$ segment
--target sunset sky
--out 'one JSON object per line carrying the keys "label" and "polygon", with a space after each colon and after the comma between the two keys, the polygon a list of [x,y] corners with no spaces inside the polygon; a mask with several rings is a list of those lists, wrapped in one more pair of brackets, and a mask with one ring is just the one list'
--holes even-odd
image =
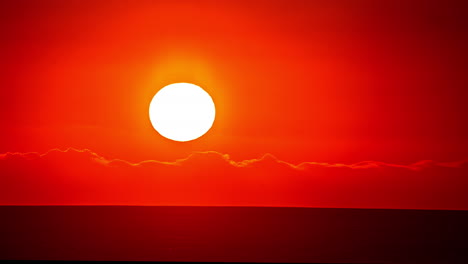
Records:
{"label": "sunset sky", "polygon": [[[411,208],[468,209],[468,198],[463,194],[468,186],[468,127],[467,123],[468,81],[468,31],[464,22],[468,12],[460,1],[123,1],[20,1],[0,2],[0,154],[0,164],[1,186],[0,204],[68,203],[76,204],[203,204]],[[147,108],[158,89],[175,82],[187,82],[199,85],[211,95],[216,106],[216,119],[211,130],[201,138],[188,142],[175,142],[161,136],[151,127]],[[45,197],[33,186],[42,186],[50,195]],[[254,191],[265,185],[265,196]],[[183,175],[177,182],[169,175]],[[161,164],[181,169],[159,168]],[[145,166],[152,162],[157,164],[148,170]]]}

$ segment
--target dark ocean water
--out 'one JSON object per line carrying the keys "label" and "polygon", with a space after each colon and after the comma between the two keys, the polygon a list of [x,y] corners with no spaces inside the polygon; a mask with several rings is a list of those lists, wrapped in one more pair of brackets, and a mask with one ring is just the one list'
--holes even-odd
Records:
{"label": "dark ocean water", "polygon": [[138,206],[0,206],[0,260],[70,260],[125,261],[198,261],[235,262],[296,262],[433,263],[468,263],[468,211],[393,210],[361,209],[279,208],[257,207],[160,207]]}

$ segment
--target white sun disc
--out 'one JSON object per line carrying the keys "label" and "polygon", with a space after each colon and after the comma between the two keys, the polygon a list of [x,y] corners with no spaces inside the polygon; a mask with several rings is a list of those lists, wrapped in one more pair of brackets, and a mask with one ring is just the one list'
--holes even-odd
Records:
{"label": "white sun disc", "polygon": [[200,87],[196,85],[188,83],[175,83],[166,86],[159,90],[153,98],[150,104],[149,111],[149,118],[155,130],[164,137],[176,141],[188,141],[196,139],[202,136],[212,127],[215,117],[215,105],[210,95]]}

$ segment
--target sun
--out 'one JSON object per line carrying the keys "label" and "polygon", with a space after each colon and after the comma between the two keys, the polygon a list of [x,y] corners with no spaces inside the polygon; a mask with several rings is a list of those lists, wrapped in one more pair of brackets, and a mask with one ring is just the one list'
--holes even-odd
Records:
{"label": "sun", "polygon": [[210,95],[199,86],[189,83],[174,83],[164,87],[156,93],[151,102],[149,108],[149,117],[153,127],[159,134],[166,138],[176,141],[184,142],[196,139],[204,135],[213,125],[215,118],[215,105]]}

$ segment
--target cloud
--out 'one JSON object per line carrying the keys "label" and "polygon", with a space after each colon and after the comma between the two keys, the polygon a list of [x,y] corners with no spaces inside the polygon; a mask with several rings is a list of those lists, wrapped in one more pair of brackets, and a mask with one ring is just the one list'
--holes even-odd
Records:
{"label": "cloud", "polygon": [[468,160],[449,162],[441,162],[426,160],[407,165],[370,161],[365,161],[352,164],[305,162],[294,164],[279,159],[270,154],[254,159],[239,161],[232,160],[229,155],[213,151],[195,152],[185,158],[169,162],[153,160],[147,160],[135,163],[120,159],[106,158],[88,149],[80,150],[71,148],[65,150],[53,149],[45,153],[8,153],[0,154],[0,204],[51,204],[168,205],[216,205],[239,206],[291,206],[381,208],[444,209],[468,209],[468,198],[465,193],[468,187]]}

